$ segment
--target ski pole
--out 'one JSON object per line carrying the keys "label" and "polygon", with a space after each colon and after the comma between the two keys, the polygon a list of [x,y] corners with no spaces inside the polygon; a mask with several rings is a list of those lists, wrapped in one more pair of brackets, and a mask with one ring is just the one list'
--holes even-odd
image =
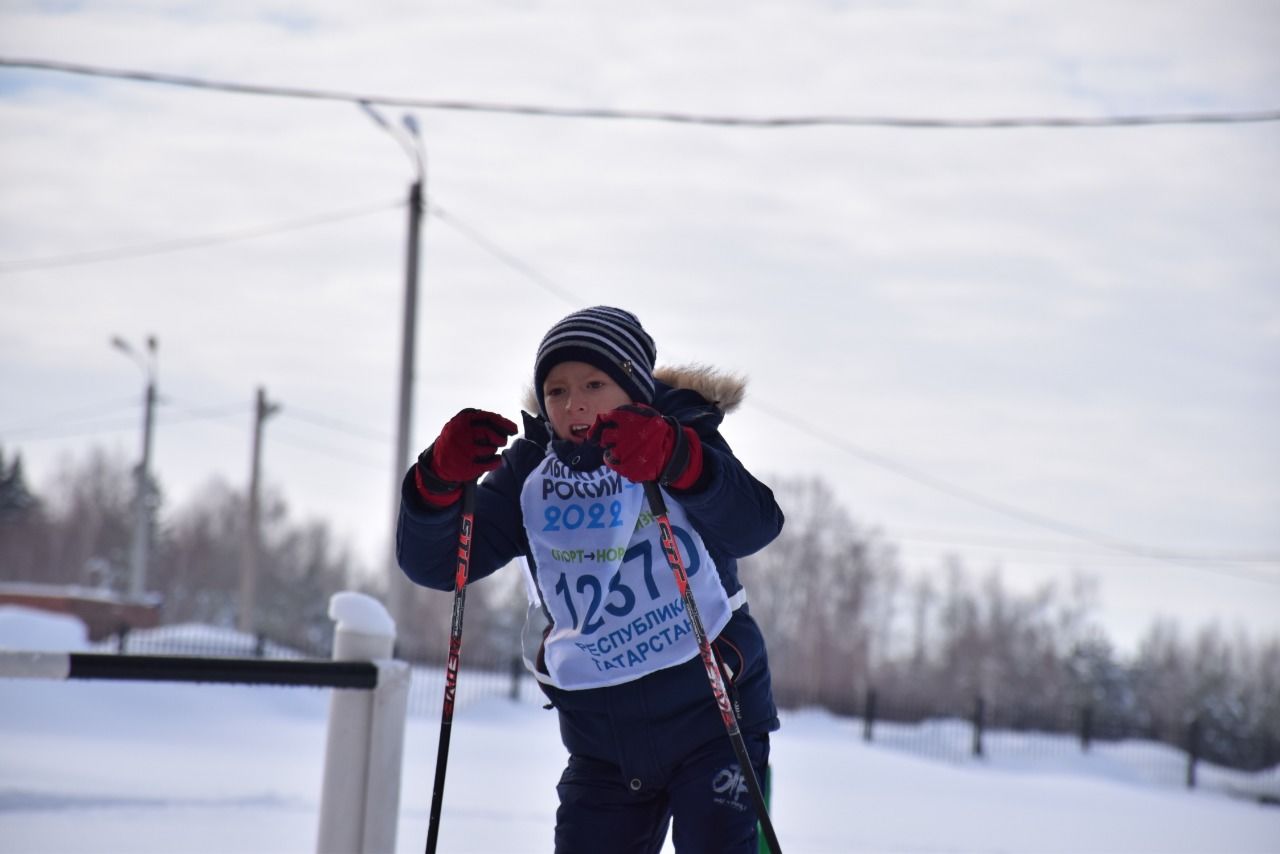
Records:
{"label": "ski pole", "polygon": [[648,481],[644,483],[645,494],[651,511],[658,525],[662,550],[674,575],[710,682],[711,688],[750,793],[761,829],[773,854],[782,854],[759,781],[752,766],[740,728],[699,614],[686,572],[667,513],[666,502],[656,481]]}
{"label": "ski pole", "polygon": [[463,623],[463,614],[473,529],[476,483],[472,481],[464,483],[457,555],[457,563],[449,648],[445,677],[445,685],[432,800],[430,810],[426,854],[436,853],[456,691]]}

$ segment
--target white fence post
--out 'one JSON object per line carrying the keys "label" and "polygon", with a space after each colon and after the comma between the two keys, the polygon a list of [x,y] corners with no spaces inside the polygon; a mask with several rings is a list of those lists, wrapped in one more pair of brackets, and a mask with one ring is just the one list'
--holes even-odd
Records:
{"label": "white fence post", "polygon": [[373,661],[378,669],[378,686],[372,691],[334,689],[331,698],[317,845],[318,854],[393,854],[398,821],[403,744],[410,674],[408,663],[392,660],[395,637],[395,623],[380,602],[360,593],[344,592],[332,596],[328,615],[337,622],[332,659],[346,661]]}

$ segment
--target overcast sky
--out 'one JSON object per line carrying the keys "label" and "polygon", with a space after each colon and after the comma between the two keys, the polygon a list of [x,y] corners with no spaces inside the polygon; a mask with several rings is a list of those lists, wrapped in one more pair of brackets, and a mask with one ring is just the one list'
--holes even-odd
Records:
{"label": "overcast sky", "polygon": [[[432,205],[423,237],[413,452],[463,405],[517,414],[538,340],[551,322],[580,306],[608,302],[634,310],[657,339],[660,363],[704,362],[749,376],[748,399],[723,430],[747,465],[766,477],[818,474],[828,480],[857,523],[900,545],[904,569],[941,578],[942,555],[957,553],[976,574],[995,568],[1019,591],[1084,570],[1099,578],[1104,625],[1123,648],[1159,616],[1274,633],[1280,609],[1280,123],[1091,128],[933,129],[882,127],[741,128],[419,110]],[[409,160],[390,136],[350,103],[243,95],[0,67],[0,449],[21,455],[38,489],[94,445],[137,457],[142,373],[107,342],[158,335],[161,398],[153,465],[175,509],[216,477],[242,488],[248,478],[252,398],[260,384],[284,409],[267,423],[263,473],[298,518],[325,517],[371,567],[383,564],[390,523]],[[1280,108],[1280,5],[1242,0],[1174,2],[623,3],[519,2],[0,2],[0,56],[398,97],[750,116],[840,115],[955,119],[1250,111]],[[88,263],[87,253],[262,231],[256,238]]]}

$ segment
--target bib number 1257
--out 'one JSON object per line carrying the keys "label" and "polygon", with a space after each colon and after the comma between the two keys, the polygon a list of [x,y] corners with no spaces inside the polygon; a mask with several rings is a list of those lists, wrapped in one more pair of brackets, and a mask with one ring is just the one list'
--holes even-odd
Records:
{"label": "bib number 1257", "polygon": [[[616,618],[624,618],[633,612],[637,604],[637,594],[624,579],[624,575],[634,583],[642,580],[649,601],[657,601],[663,596],[653,576],[653,544],[645,540],[632,546],[625,552],[622,563],[607,584],[607,591],[600,578],[588,572],[579,575],[571,586],[568,574],[561,571],[553,591],[561,596],[567,609],[574,629],[580,629],[584,635],[591,635],[606,624],[600,610]],[[686,574],[692,578],[700,568],[700,561],[693,539],[687,531],[678,526],[673,526],[673,531],[680,542],[682,554],[687,561]],[[628,564],[640,560],[640,579],[633,567],[628,570]],[[583,606],[581,621],[579,606]]]}

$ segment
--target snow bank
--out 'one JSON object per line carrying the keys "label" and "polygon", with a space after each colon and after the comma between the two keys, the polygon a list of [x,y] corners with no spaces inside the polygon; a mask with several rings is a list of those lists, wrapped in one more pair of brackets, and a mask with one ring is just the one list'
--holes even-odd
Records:
{"label": "snow bank", "polygon": [[16,650],[45,651],[82,651],[88,648],[88,636],[87,627],[78,617],[47,612],[20,606],[0,605],[0,648]]}
{"label": "snow bank", "polygon": [[[189,854],[301,854],[315,850],[328,692],[321,689],[0,679],[0,851]],[[1119,768],[1141,745],[1122,745],[1084,755],[1034,748],[1027,733],[1028,748],[1009,760],[930,760],[862,739],[860,723],[817,712],[787,713],[773,743],[774,821],[789,854],[842,854],[847,851],[1072,854],[1124,851],[1128,854],[1274,854],[1280,850],[1280,810],[1200,790],[1154,785]],[[555,785],[565,762],[554,713],[541,709],[535,691],[522,703],[492,697],[459,706],[454,723],[440,847],[455,854],[551,850],[556,800]],[[420,852],[425,838],[439,720],[410,718],[406,737],[398,853]],[[27,641],[69,641],[67,621],[51,614],[2,614],[0,618],[0,646],[16,635]],[[953,727],[958,745],[966,733]]]}

